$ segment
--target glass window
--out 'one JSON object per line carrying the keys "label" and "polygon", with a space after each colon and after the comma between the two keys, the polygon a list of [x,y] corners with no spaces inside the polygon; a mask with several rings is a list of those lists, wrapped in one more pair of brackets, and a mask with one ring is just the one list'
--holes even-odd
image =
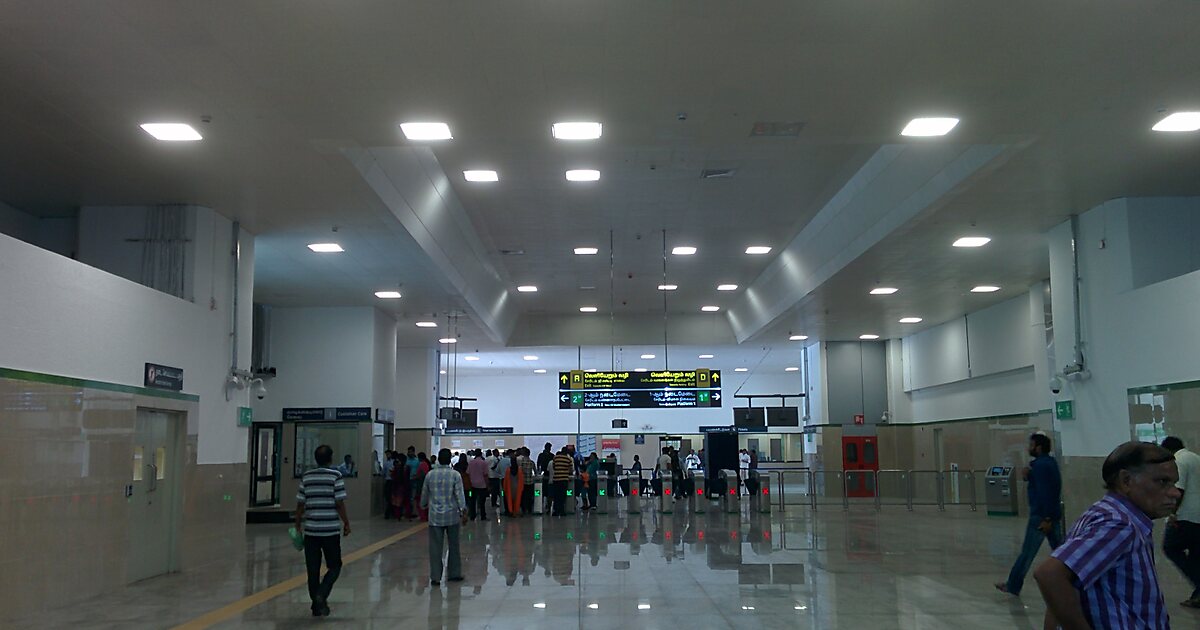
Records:
{"label": "glass window", "polygon": [[156,480],[162,480],[166,479],[166,469],[167,465],[166,458],[166,448],[159,446],[155,452],[155,456]]}
{"label": "glass window", "polygon": [[863,461],[867,464],[874,464],[876,460],[875,444],[871,441],[865,441],[863,448]]}
{"label": "glass window", "polygon": [[333,451],[332,467],[342,472],[343,476],[354,477],[358,475],[359,463],[361,459],[358,449],[358,423],[344,422],[346,423],[297,423],[294,458],[294,475],[299,478],[306,471],[317,467],[314,454],[317,447],[324,445],[330,446]]}
{"label": "glass window", "polygon": [[143,481],[143,470],[144,448],[139,445],[134,447],[132,459],[132,481]]}
{"label": "glass window", "polygon": [[845,451],[845,460],[849,463],[858,463],[858,448],[856,443],[852,442],[847,442],[844,447]]}

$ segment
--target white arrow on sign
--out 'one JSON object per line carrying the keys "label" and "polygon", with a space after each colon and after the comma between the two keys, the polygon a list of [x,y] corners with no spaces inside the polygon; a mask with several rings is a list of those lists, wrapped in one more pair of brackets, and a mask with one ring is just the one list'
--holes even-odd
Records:
{"label": "white arrow on sign", "polygon": [[716,401],[719,401],[721,397],[720,393],[715,393],[712,395],[712,399]]}
{"label": "white arrow on sign", "polygon": [[560,395],[560,401],[563,402],[567,402],[568,400],[568,396],[564,394],[562,395]]}

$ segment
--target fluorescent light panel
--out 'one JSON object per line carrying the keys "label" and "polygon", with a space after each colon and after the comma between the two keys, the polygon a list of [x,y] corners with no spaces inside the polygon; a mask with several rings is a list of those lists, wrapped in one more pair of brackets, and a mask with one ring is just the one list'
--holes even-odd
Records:
{"label": "fluorescent light panel", "polygon": [[658,290],[663,291],[673,291],[678,289],[678,286],[673,284],[666,284],[662,285],[658,285]]}
{"label": "fluorescent light panel", "polygon": [[745,253],[749,255],[764,255],[770,253],[772,250],[772,248],[768,246],[750,246],[746,248]]}
{"label": "fluorescent light panel", "polygon": [[539,357],[535,355],[524,355],[522,360],[529,361],[536,361],[540,358]]}
{"label": "fluorescent light panel", "polygon": [[794,341],[801,341],[806,340],[809,338],[805,335],[791,335],[790,337],[789,335],[789,340]]}
{"label": "fluorescent light panel", "polygon": [[479,361],[480,357],[472,355],[471,355],[463,357],[465,361]]}
{"label": "fluorescent light panel", "polygon": [[538,288],[533,285],[522,285],[517,287],[518,292],[526,293],[530,293],[537,292]]}
{"label": "fluorescent light panel", "polygon": [[879,335],[871,334],[863,334],[859,336],[859,340],[875,340],[879,338]]}
{"label": "fluorescent light panel", "polygon": [[579,310],[584,313],[593,313],[598,311],[597,307],[593,306],[582,306]]}
{"label": "fluorescent light panel", "polygon": [[546,369],[538,368],[540,369],[535,369],[534,372],[536,374],[544,374],[548,371]]}
{"label": "fluorescent light panel", "polygon": [[870,295],[890,295],[895,293],[899,290],[897,288],[889,287],[877,287],[870,290]]}
{"label": "fluorescent light panel", "polygon": [[701,307],[701,311],[706,312],[716,312],[720,310],[720,306],[710,305],[706,305]]}
{"label": "fluorescent light panel", "polygon": [[958,123],[960,119],[948,117],[932,117],[928,118],[916,118],[910,121],[901,132],[901,136],[924,137],[943,136],[950,132]]}
{"label": "fluorescent light panel", "polygon": [[576,247],[573,252],[577,255],[594,255],[598,253],[598,248],[592,247]]}
{"label": "fluorescent light panel", "polygon": [[583,182],[598,181],[600,178],[600,171],[591,169],[576,169],[566,171],[565,176],[568,181],[577,182]]}
{"label": "fluorescent light panel", "polygon": [[692,246],[677,246],[672,249],[671,253],[674,255],[693,255],[697,252],[697,248]]}
{"label": "fluorescent light panel", "polygon": [[374,293],[377,298],[386,299],[398,299],[402,297],[401,293],[397,291],[378,291]]}
{"label": "fluorescent light panel", "polygon": [[919,323],[924,320],[919,317],[906,317],[899,319],[899,323],[908,324],[912,324]]}
{"label": "fluorescent light panel", "polygon": [[953,242],[952,247],[967,248],[981,247],[989,243],[991,239],[987,237],[961,237]]}
{"label": "fluorescent light panel", "polygon": [[495,182],[499,181],[498,173],[493,170],[467,170],[462,173],[467,182]]}
{"label": "fluorescent light panel", "polygon": [[715,355],[709,354],[702,354],[697,357],[700,359],[713,359]]}
{"label": "fluorescent light panel", "polygon": [[445,338],[439,339],[439,343],[446,344],[452,344],[457,343],[457,339],[455,338],[450,338],[449,337]]}
{"label": "fluorescent light panel", "polygon": [[787,372],[794,372],[799,371],[799,367],[790,366],[785,368],[786,373]]}
{"label": "fluorescent light panel", "polygon": [[345,251],[338,243],[314,243],[307,246],[311,251],[318,253],[339,253]]}
{"label": "fluorescent light panel", "polygon": [[639,357],[644,360],[648,360],[656,358],[656,355],[652,354],[643,354]]}
{"label": "fluorescent light panel", "polygon": [[175,142],[186,142],[202,140],[202,136],[190,125],[183,123],[147,123],[139,126],[146,132],[159,141]]}
{"label": "fluorescent light panel", "polygon": [[552,125],[552,134],[554,138],[561,140],[590,140],[600,138],[602,134],[602,124],[598,122],[560,122]]}
{"label": "fluorescent light panel", "polygon": [[971,292],[976,293],[988,293],[1000,291],[1000,287],[996,286],[986,285],[982,285],[971,288]]}
{"label": "fluorescent light panel", "polygon": [[743,367],[739,367],[734,369],[735,372],[747,372],[748,368]]}
{"label": "fluorescent light panel", "polygon": [[635,372],[643,373],[648,371],[648,369],[646,368],[642,368],[638,367],[640,368],[635,368],[634,371]]}
{"label": "fluorescent light panel", "polygon": [[437,327],[436,322],[426,321],[419,321],[414,324],[418,327],[423,328],[433,328]]}
{"label": "fluorescent light panel", "polygon": [[1152,127],[1152,130],[1163,132],[1191,132],[1200,130],[1200,112],[1177,112],[1169,115],[1161,120]]}
{"label": "fluorescent light panel", "polygon": [[739,288],[737,284],[722,284],[717,286],[717,291],[735,291]]}
{"label": "fluorescent light panel", "polygon": [[426,141],[447,140],[452,139],[452,135],[447,124],[440,122],[408,122],[400,124],[400,128],[408,140],[417,141]]}

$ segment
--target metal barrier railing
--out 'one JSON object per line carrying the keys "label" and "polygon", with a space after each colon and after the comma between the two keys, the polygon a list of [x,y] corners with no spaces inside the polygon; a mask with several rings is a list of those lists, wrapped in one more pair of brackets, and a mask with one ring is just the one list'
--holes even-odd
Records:
{"label": "metal barrier railing", "polygon": [[806,503],[815,511],[819,505],[841,504],[844,510],[849,510],[854,498],[870,499],[878,512],[885,505],[905,505],[910,512],[916,506],[935,506],[942,512],[947,505],[964,505],[976,512],[980,495],[979,484],[985,471],[939,470],[904,470],[898,469],[837,471],[805,468],[771,471],[776,474],[778,486],[778,504],[781,511],[786,511],[790,498],[800,494],[808,500],[795,502],[791,505]]}
{"label": "metal barrier railing", "polygon": [[888,504],[907,505],[909,471],[896,469],[876,470],[876,484],[875,505],[877,510],[882,509],[886,495],[890,497],[894,496],[895,500],[888,499]]}
{"label": "metal barrier railing", "polygon": [[908,508],[911,512],[914,505],[936,505],[940,511],[944,511],[944,479],[942,473],[937,470],[914,470],[909,472]]}

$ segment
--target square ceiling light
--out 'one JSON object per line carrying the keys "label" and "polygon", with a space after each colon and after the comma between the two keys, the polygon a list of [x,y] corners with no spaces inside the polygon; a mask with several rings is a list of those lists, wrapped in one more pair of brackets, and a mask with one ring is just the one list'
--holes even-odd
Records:
{"label": "square ceiling light", "polygon": [[809,338],[805,335],[790,335],[788,340],[795,341],[801,341],[806,340]]}
{"label": "square ceiling light", "polygon": [[1164,132],[1191,132],[1200,130],[1200,112],[1177,112],[1169,115],[1161,120],[1152,127],[1152,130]]}
{"label": "square ceiling light", "polygon": [[896,293],[899,289],[892,287],[877,287],[870,290],[870,295],[890,295]]}
{"label": "square ceiling light", "polygon": [[900,319],[899,318],[898,322],[904,324],[912,324],[919,323],[923,321],[923,319],[919,317],[904,317]]}
{"label": "square ceiling light", "polygon": [[762,255],[769,254],[772,250],[772,248],[768,246],[750,246],[746,248],[745,253],[749,255]]}
{"label": "square ceiling light", "polygon": [[717,286],[717,291],[735,291],[739,288],[737,284],[722,284]]}
{"label": "square ceiling light", "polygon": [[879,339],[879,335],[873,334],[863,334],[859,336],[859,340],[875,340]]}
{"label": "square ceiling light", "polygon": [[658,290],[663,291],[674,291],[678,289],[678,286],[673,284],[663,284],[658,286]]}
{"label": "square ceiling light", "polygon": [[533,285],[522,285],[517,287],[518,292],[525,293],[533,293],[538,291],[537,287]]}
{"label": "square ceiling light", "polygon": [[552,134],[554,138],[561,140],[589,140],[601,138],[602,133],[602,124],[598,122],[560,122],[552,125]]}
{"label": "square ceiling light", "polygon": [[988,244],[991,239],[987,237],[972,236],[970,237],[962,237],[954,241],[952,245],[953,247],[962,248],[972,248],[981,247]]}
{"label": "square ceiling light", "polygon": [[971,292],[976,293],[988,293],[1000,291],[1000,287],[996,286],[988,285],[982,285],[971,288]]}
{"label": "square ceiling light", "polygon": [[948,117],[931,117],[927,118],[916,118],[910,121],[901,132],[901,135],[913,137],[924,137],[943,136],[950,132],[958,123],[960,119]]}
{"label": "square ceiling light", "polygon": [[710,305],[706,305],[701,307],[701,311],[706,312],[716,312],[720,310],[720,306]]}
{"label": "square ceiling light", "polygon": [[375,292],[375,297],[383,299],[398,299],[402,297],[401,293],[398,291],[392,291],[379,291]]}
{"label": "square ceiling light", "polygon": [[437,327],[436,322],[428,321],[419,321],[414,324],[418,327],[423,328],[433,328]]}
{"label": "square ceiling light", "polygon": [[573,249],[575,255],[596,255],[598,252],[598,248],[592,247],[577,247]]}
{"label": "square ceiling light", "polygon": [[401,129],[407,139],[413,141],[428,141],[447,140],[452,139],[452,135],[447,124],[442,122],[408,122],[399,124]]}
{"label": "square ceiling light", "polygon": [[565,176],[568,181],[577,182],[585,182],[598,181],[600,178],[600,171],[589,169],[576,169],[566,171]]}
{"label": "square ceiling light", "polygon": [[693,246],[677,246],[672,249],[671,253],[674,255],[679,255],[683,256],[692,255],[696,254],[697,248]]}
{"label": "square ceiling light", "polygon": [[194,128],[187,124],[183,123],[147,123],[139,126],[145,131],[157,140],[171,142],[189,142],[202,140],[202,136]]}
{"label": "square ceiling light", "polygon": [[499,181],[498,173],[493,170],[466,170],[462,172],[467,182],[495,182]]}
{"label": "square ceiling light", "polygon": [[314,243],[307,246],[311,251],[318,253],[340,253],[345,251],[338,243]]}

